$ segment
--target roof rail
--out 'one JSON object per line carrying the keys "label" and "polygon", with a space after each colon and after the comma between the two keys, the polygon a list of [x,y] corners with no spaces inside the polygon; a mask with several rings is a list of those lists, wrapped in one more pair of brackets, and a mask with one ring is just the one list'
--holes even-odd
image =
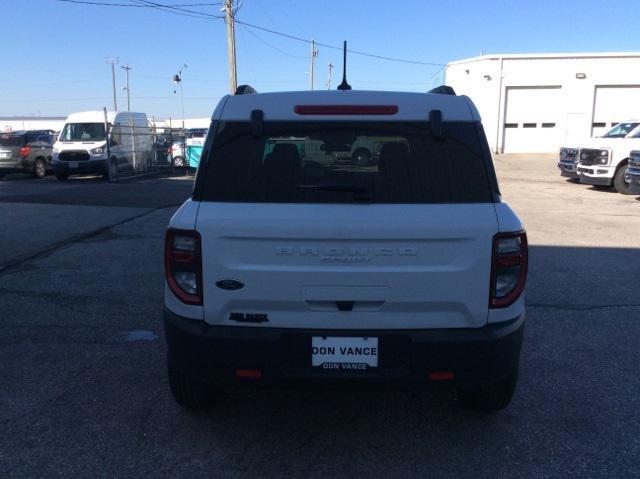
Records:
{"label": "roof rail", "polygon": [[436,94],[453,95],[455,96],[456,94],[453,88],[449,86],[445,85],[441,85],[439,86],[434,88],[428,91],[427,93]]}
{"label": "roof rail", "polygon": [[239,95],[254,94],[258,92],[254,89],[254,88],[249,85],[241,85],[236,88],[235,95]]}

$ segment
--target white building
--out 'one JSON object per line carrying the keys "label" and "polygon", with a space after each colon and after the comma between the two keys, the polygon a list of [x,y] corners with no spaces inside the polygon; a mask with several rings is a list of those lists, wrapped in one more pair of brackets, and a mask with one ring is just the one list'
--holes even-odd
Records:
{"label": "white building", "polygon": [[64,125],[66,117],[0,117],[0,132],[6,132],[24,130],[50,130],[57,131],[61,130]]}
{"label": "white building", "polygon": [[526,54],[486,55],[448,63],[445,72],[445,83],[455,89],[456,93],[469,96],[479,109],[491,149],[496,153],[527,152],[556,152],[561,145],[571,146],[572,142],[592,136],[598,136],[606,129],[619,122],[640,117],[640,53],[583,53],[577,54]]}

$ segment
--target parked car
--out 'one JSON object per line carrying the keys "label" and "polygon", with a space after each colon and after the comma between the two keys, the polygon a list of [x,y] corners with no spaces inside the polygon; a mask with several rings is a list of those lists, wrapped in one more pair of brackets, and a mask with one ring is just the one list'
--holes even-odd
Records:
{"label": "parked car", "polygon": [[[559,153],[559,158],[558,167],[561,172],[561,176],[577,180],[581,179],[577,169],[580,158],[580,149],[577,145],[573,147],[561,147]],[[597,144],[602,143],[603,139],[620,139],[624,138],[640,126],[640,121],[631,120],[617,124],[600,137],[590,138],[583,142],[584,148],[589,148]]]}
{"label": "parked car", "polygon": [[[165,239],[164,317],[169,381],[174,398],[185,408],[212,406],[223,388],[230,385],[282,384],[447,388],[457,389],[466,405],[484,411],[507,407],[515,391],[525,317],[523,294],[527,271],[527,238],[521,221],[501,198],[488,144],[476,108],[468,97],[451,94],[354,91],[309,91],[226,96],[216,108],[192,195],[170,220]],[[378,166],[340,168],[323,163],[322,148],[307,148],[304,160],[300,154],[300,141],[319,142],[333,150],[351,151],[353,143],[380,136],[395,138],[382,146]]]}
{"label": "parked car", "polygon": [[640,121],[616,125],[621,128],[620,134],[627,133],[624,137],[611,137],[594,139],[589,146],[580,148],[579,161],[577,168],[581,183],[607,188],[614,187],[620,194],[631,194],[629,190],[629,184],[626,179],[626,171],[630,150],[640,149]]}
{"label": "parked car", "polygon": [[35,130],[31,131],[21,131],[0,133],[0,178],[9,173],[22,172],[29,173],[36,178],[40,178],[46,175],[52,168],[51,163],[52,159],[53,131],[49,130]]}
{"label": "parked car", "polygon": [[640,195],[640,150],[635,150],[630,152],[629,157],[628,163],[626,171],[626,180],[629,186],[628,190],[629,194]]}
{"label": "parked car", "polygon": [[70,175],[92,173],[108,176],[110,167],[113,175],[117,176],[121,172],[134,172],[150,162],[153,155],[153,135],[145,114],[129,112],[107,112],[107,119],[102,111],[89,111],[70,114],[53,149],[53,168],[58,180],[66,180]]}

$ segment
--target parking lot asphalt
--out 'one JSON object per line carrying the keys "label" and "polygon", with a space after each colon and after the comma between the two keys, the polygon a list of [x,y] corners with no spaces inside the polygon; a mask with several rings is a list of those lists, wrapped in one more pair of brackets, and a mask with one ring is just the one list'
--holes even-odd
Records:
{"label": "parking lot asphalt", "polygon": [[[504,411],[486,416],[465,411],[451,393],[304,391],[230,391],[221,396],[218,407],[210,412],[186,413],[173,402],[167,386],[161,320],[162,258],[163,229],[179,203],[189,193],[189,181],[166,179],[119,185],[23,180],[0,180],[0,212],[3,216],[0,272],[0,469],[3,477],[475,477],[535,478],[540,477],[637,477],[640,473],[640,380],[637,372],[640,361],[640,300],[636,281],[640,267],[640,201],[636,198],[568,182],[560,177],[553,157],[541,155],[508,155],[495,158],[503,195],[526,223],[531,245],[530,273],[526,299],[528,320],[521,362],[521,380],[512,405]],[[12,251],[35,235],[46,238],[12,261]],[[62,207],[56,221],[37,222],[37,217]],[[64,237],[52,233],[60,222],[75,232]],[[78,207],[91,207],[103,222],[87,224],[91,215]]]}

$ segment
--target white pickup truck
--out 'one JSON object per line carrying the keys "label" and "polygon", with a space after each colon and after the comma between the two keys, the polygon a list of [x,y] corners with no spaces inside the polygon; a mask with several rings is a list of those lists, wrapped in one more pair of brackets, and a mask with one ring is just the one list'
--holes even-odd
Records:
{"label": "white pickup truck", "polygon": [[640,127],[640,121],[636,120],[630,120],[618,124],[613,127],[602,136],[594,138],[590,138],[586,140],[579,145],[575,145],[571,147],[561,147],[559,153],[559,158],[558,167],[561,173],[561,176],[576,180],[580,180],[580,175],[578,172],[578,164],[580,161],[580,147],[588,149],[594,148],[605,143],[608,145],[617,143],[610,140],[619,140],[625,138],[637,128]]}
{"label": "white pickup truck", "polygon": [[626,176],[626,172],[630,151],[640,149],[640,129],[639,122],[620,123],[616,128],[623,127],[628,130],[628,134],[621,138],[594,138],[580,148],[577,167],[577,171],[581,183],[608,188],[613,186],[620,194],[631,194]]}

